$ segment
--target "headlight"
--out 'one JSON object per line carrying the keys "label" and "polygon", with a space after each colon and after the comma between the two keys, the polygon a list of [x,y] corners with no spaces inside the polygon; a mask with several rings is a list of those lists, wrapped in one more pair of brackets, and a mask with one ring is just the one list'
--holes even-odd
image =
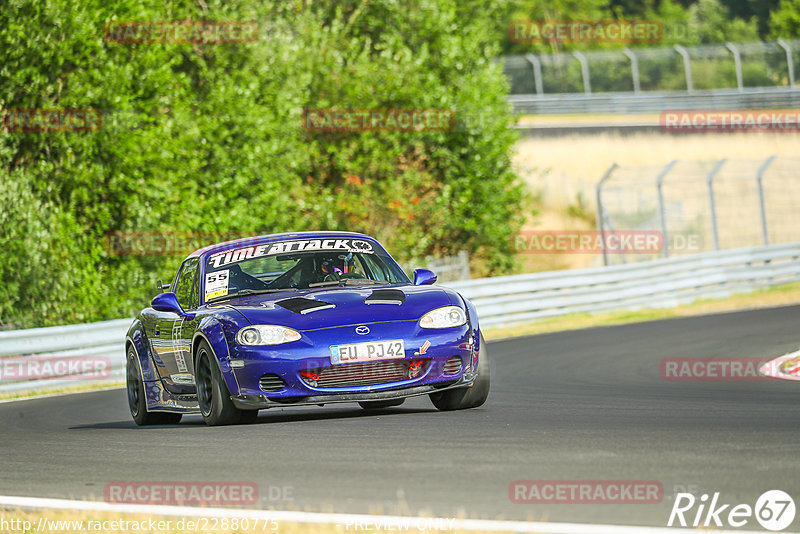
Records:
{"label": "headlight", "polygon": [[276,325],[254,325],[241,328],[236,336],[236,340],[240,345],[251,346],[276,345],[299,340],[301,337],[300,333],[290,328]]}
{"label": "headlight", "polygon": [[465,324],[467,319],[463,310],[457,306],[447,306],[435,309],[427,313],[420,319],[419,324],[421,328],[444,328],[460,326]]}

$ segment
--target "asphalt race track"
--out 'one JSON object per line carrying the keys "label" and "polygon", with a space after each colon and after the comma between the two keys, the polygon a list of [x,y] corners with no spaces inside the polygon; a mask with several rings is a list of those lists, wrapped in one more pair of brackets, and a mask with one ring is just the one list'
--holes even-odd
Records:
{"label": "asphalt race track", "polygon": [[[800,467],[798,463],[800,383],[777,381],[664,381],[658,370],[663,357],[776,357],[800,347],[800,306],[795,306],[549,334],[490,343],[493,380],[489,402],[478,410],[438,413],[425,396],[373,415],[351,405],[262,411],[255,425],[207,428],[199,416],[189,416],[178,426],[137,428],[129,416],[124,389],[0,404],[0,454],[3,460],[0,495],[103,499],[103,486],[112,481],[242,481],[258,483],[262,508],[363,513],[461,515],[472,518],[566,521],[666,526],[675,488],[690,487],[697,492],[721,492],[720,501],[754,505],[758,496],[769,489],[783,489],[800,504]],[[653,480],[662,482],[665,496],[660,504],[513,504],[509,498],[509,483],[518,480]],[[759,529],[753,519],[746,528]]]}

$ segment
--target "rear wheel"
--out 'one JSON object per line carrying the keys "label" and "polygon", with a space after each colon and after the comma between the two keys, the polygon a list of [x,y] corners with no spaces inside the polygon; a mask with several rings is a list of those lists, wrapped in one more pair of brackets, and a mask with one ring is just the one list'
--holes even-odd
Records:
{"label": "rear wheel", "polygon": [[230,397],[230,393],[224,381],[214,356],[207,342],[201,341],[198,347],[196,362],[196,382],[198,403],[204,420],[209,426],[229,425],[242,422],[242,414],[246,413],[244,422],[253,422],[258,411],[243,411],[236,408]]}
{"label": "rear wheel", "polygon": [[401,398],[399,399],[395,399],[383,401],[363,401],[358,403],[363,409],[368,410],[376,410],[399,406],[405,402],[405,398]]}
{"label": "rear wheel", "polygon": [[171,424],[176,424],[180,422],[182,414],[159,412],[148,412],[143,380],[136,353],[133,347],[129,347],[127,355],[126,370],[126,386],[128,401],[130,412],[135,423],[140,426]]}
{"label": "rear wheel", "polygon": [[490,381],[489,360],[485,342],[481,334],[478,362],[477,376],[471,387],[454,389],[430,394],[430,398],[435,407],[442,411],[447,411],[463,409],[475,408],[484,404],[488,396],[490,387]]}

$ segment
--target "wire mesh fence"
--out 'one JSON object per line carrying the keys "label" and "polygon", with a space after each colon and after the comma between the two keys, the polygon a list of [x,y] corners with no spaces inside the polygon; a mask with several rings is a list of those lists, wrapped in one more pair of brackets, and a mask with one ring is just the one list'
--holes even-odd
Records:
{"label": "wire mesh fence", "polygon": [[797,213],[800,205],[800,182],[796,175],[800,157],[772,156],[766,159],[728,159],[701,161],[673,161],[665,165],[629,166],[613,165],[596,187],[597,225],[600,231],[620,231],[645,230],[662,232],[663,245],[659,254],[604,254],[604,264],[626,263],[717,250],[796,241],[800,240],[800,218]]}
{"label": "wire mesh fence", "polygon": [[693,91],[697,90],[763,87],[795,87],[795,74],[800,68],[800,40],[771,42],[733,43],[687,47],[631,48],[604,51],[516,55],[503,58],[504,70],[510,81],[512,95],[575,93],[661,91]]}

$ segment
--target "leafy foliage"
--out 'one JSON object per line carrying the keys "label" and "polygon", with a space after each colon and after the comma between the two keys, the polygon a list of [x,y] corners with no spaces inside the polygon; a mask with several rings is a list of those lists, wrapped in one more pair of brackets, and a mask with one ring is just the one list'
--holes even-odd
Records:
{"label": "leafy foliage", "polygon": [[782,38],[787,39],[800,37],[800,0],[780,0],[777,10],[773,11],[770,15],[770,24],[771,36],[774,38]]}
{"label": "leafy foliage", "polygon": [[[0,11],[0,44],[6,57],[0,66],[0,109],[101,109],[104,121],[99,131],[0,132],[1,242],[9,260],[0,265],[0,320],[7,325],[26,327],[130,316],[153,296],[155,278],[171,279],[181,255],[120,255],[108,247],[108,233],[212,232],[248,235],[294,230],[335,229],[367,232],[381,239],[400,260],[469,249],[482,274],[508,271],[512,264],[509,235],[519,227],[522,189],[511,169],[509,153],[515,141],[506,100],[507,82],[493,59],[500,52],[490,31],[478,17],[465,17],[478,2],[420,0],[411,6],[395,0],[332,2],[259,2],[252,0],[159,3],[122,0],[111,5],[101,0],[9,0]],[[260,21],[257,41],[238,44],[121,44],[104,39],[108,22],[159,20]],[[456,127],[453,131],[415,132],[381,131],[331,133],[303,128],[303,108],[444,109],[455,111]]]}
{"label": "leafy foliage", "polygon": [[[704,44],[723,44],[727,42],[745,42],[754,41],[767,37],[770,25],[775,37],[792,37],[798,35],[790,31],[792,18],[798,17],[800,10],[797,0],[782,0],[778,11],[773,11],[777,0],[562,0],[555,2],[543,2],[536,0],[512,0],[506,4],[505,15],[496,17],[495,31],[502,44],[503,55],[532,53],[551,53],[575,50],[620,49],[626,46],[641,48],[678,45],[689,46]],[[657,42],[634,43],[629,45],[624,43],[580,42],[515,43],[508,34],[508,24],[514,20],[563,20],[586,21],[619,20],[652,20],[662,22],[664,30],[663,37]],[[785,25],[789,32],[777,36],[776,31],[783,31]]]}

